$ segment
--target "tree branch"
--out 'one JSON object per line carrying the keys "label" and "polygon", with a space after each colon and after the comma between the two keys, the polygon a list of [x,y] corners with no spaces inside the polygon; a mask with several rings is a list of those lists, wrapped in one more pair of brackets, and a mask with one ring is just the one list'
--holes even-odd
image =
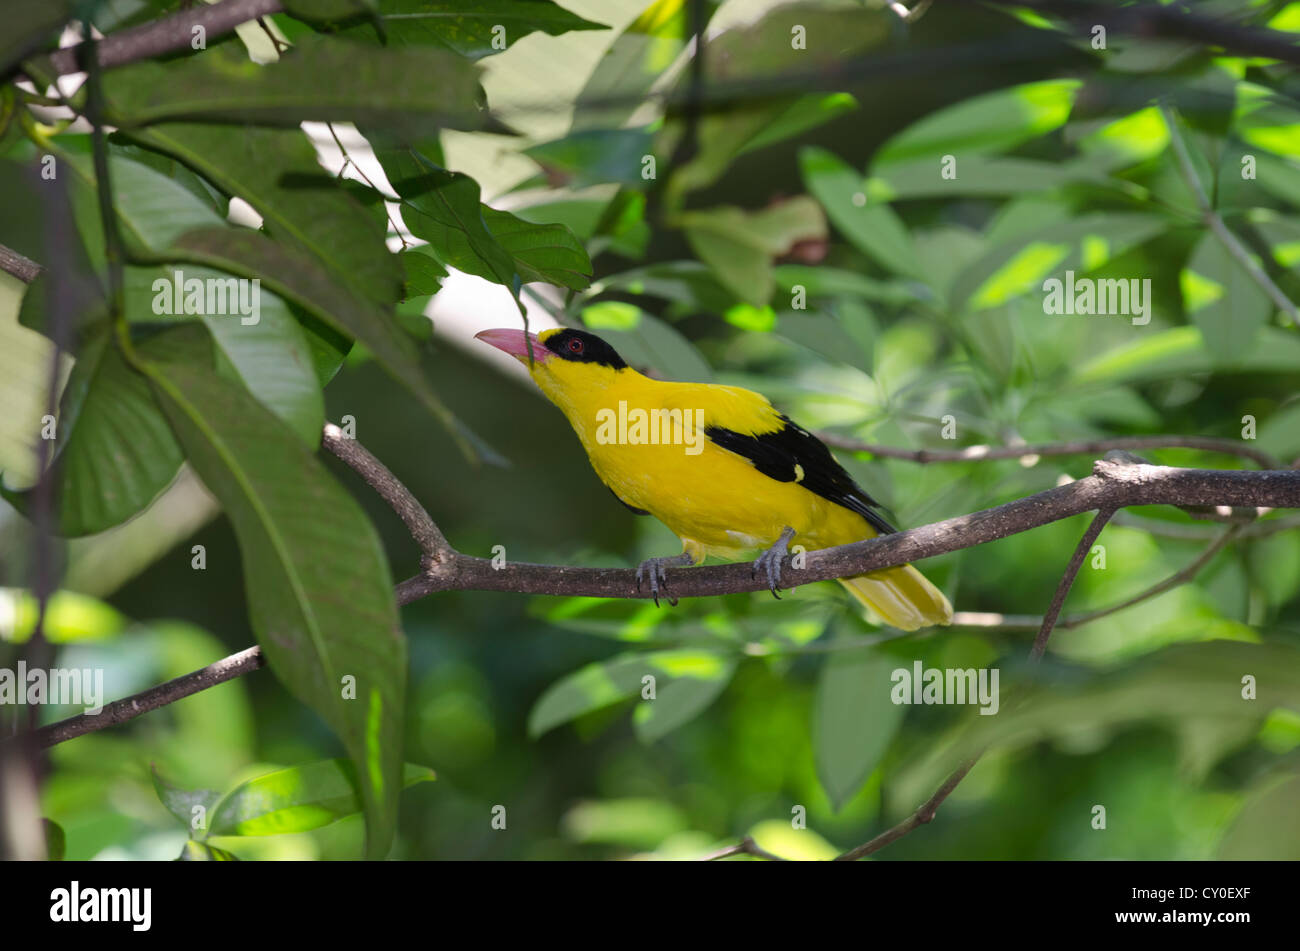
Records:
{"label": "tree branch", "polygon": [[31,283],[38,277],[42,270],[41,266],[18,252],[0,244],[0,269],[26,283]]}
{"label": "tree branch", "polygon": [[[201,4],[165,17],[108,35],[98,42],[99,64],[102,68],[111,68],[166,53],[191,48],[194,26],[202,26],[208,40],[228,34],[238,26],[263,16],[283,11],[281,0],[225,0],[213,5]],[[55,73],[62,75],[79,71],[78,56],[82,44],[58,50],[49,57]]]}
{"label": "tree branch", "polygon": [[231,655],[203,668],[123,699],[105,705],[99,714],[83,714],[39,728],[34,733],[40,747],[49,747],[73,738],[126,722],[148,712],[266,666],[260,647],[255,646]]}
{"label": "tree branch", "polygon": [[[795,569],[787,557],[782,569],[803,584],[887,568],[983,544],[1089,511],[1148,504],[1262,506],[1300,508],[1300,470],[1253,471],[1181,469],[1098,461],[1092,476],[989,509],[857,543],[805,553],[805,568]],[[356,471],[392,506],[417,539],[429,569],[396,585],[395,596],[400,606],[443,590],[481,590],[528,594],[575,595],[640,599],[650,595],[637,589],[634,570],[522,564],[494,566],[491,560],[464,555],[452,548],[409,490],[365,449],[333,428],[323,433],[323,445]],[[669,588],[677,598],[766,590],[766,582],[753,576],[749,563],[669,570]],[[44,729],[58,742],[103,728],[201,690],[169,695],[169,683],[118,702],[115,709],[135,711],[111,721],[84,714]],[[230,674],[231,678],[262,665],[258,663]]]}
{"label": "tree branch", "polygon": [[452,560],[456,554],[428,513],[407,488],[372,454],[333,423],[326,423],[323,430],[322,446],[350,467],[385,501],[404,522],[411,536],[422,552],[421,567],[425,574],[436,574],[437,567]]}
{"label": "tree branch", "polygon": [[1036,456],[1057,456],[1099,454],[1109,451],[1167,448],[1188,448],[1230,454],[1253,461],[1263,469],[1283,469],[1282,463],[1268,453],[1225,438],[1173,435],[1111,437],[1019,446],[996,446],[979,445],[950,450],[921,449],[913,450],[867,443],[847,436],[819,431],[818,437],[829,446],[849,451],[869,453],[882,458],[892,458],[924,464],[934,463],[1018,459]]}
{"label": "tree branch", "polygon": [[1040,661],[1045,652],[1048,640],[1055,626],[1065,600],[1083,563],[1100,533],[1114,513],[1114,508],[1104,508],[1099,511],[1080,540],[1044,616],[1038,633],[1030,651],[1029,657],[1032,662]]}
{"label": "tree branch", "polygon": [[788,861],[782,857],[769,852],[759,847],[750,836],[746,836],[737,844],[720,849],[704,857],[701,861],[713,861],[737,855],[745,854],[772,861]]}

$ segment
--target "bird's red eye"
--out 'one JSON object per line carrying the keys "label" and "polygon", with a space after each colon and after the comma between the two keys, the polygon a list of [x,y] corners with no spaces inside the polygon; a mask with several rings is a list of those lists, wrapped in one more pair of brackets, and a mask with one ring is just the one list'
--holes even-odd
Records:
{"label": "bird's red eye", "polygon": [[568,351],[576,355],[582,354],[584,347],[583,341],[577,338],[573,338],[568,341]]}

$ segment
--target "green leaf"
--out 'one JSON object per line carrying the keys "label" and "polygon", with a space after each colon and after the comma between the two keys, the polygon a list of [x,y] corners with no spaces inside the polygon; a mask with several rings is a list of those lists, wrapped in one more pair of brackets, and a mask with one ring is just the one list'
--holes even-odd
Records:
{"label": "green leaf", "polygon": [[[118,636],[128,625],[127,619],[106,603],[70,590],[58,590],[53,593],[46,603],[43,630],[44,637],[52,644],[90,643],[110,640]],[[0,588],[0,600],[7,626],[5,641],[16,644],[25,643],[34,632],[39,608],[37,599],[27,590],[14,588]]]}
{"label": "green leaf", "polygon": [[132,140],[178,159],[228,193],[245,199],[262,217],[265,228],[272,237],[310,253],[320,261],[336,281],[350,285],[359,296],[387,307],[400,299],[402,275],[400,263],[386,248],[384,226],[323,171],[306,136],[299,130],[244,128],[235,133],[221,126],[178,123],[130,131]]}
{"label": "green leaf", "polygon": [[809,190],[823,206],[830,221],[861,251],[886,270],[911,277],[922,277],[923,270],[907,230],[898,217],[886,204],[868,202],[864,178],[833,154],[822,149],[807,147],[799,151],[799,159],[804,181]]}
{"label": "green leaf", "polygon": [[[353,762],[345,759],[330,759],[306,765],[278,770],[242,783],[223,796],[212,812],[211,835],[259,836],[301,832],[321,827],[363,810],[362,790]],[[436,778],[432,769],[407,763],[402,770],[402,789]]]}
{"label": "green leaf", "polygon": [[[539,31],[554,36],[577,30],[608,30],[605,25],[587,20],[548,0],[477,0],[472,4],[442,0],[378,0],[377,7],[388,45],[395,47],[427,45],[441,47],[473,60],[502,51],[501,42],[507,48],[529,34]],[[355,38],[379,39],[373,26],[363,24],[348,29],[345,34]],[[493,31],[497,27],[504,27],[504,33]]]}
{"label": "green leaf", "polygon": [[[324,420],[324,397],[313,363],[313,356],[305,333],[284,301],[277,296],[254,288],[253,292],[259,301],[254,314],[247,318],[228,315],[208,315],[202,318],[218,349],[218,367],[227,378],[243,383],[260,402],[288,424],[309,447],[315,448],[319,443]],[[203,276],[200,269],[186,269],[186,277]],[[226,276],[212,271],[209,278],[218,280]]]}
{"label": "green leaf", "polygon": [[70,3],[66,0],[13,0],[5,5],[5,29],[0,36],[0,79],[7,78],[10,69],[29,56],[43,47],[57,45],[57,29],[70,18]]}
{"label": "green leaf", "polygon": [[[1045,673],[1040,681],[1024,688],[1023,701],[1003,708],[997,716],[975,716],[961,740],[939,758],[961,758],[991,743],[1014,749],[1052,738],[1067,737],[1081,730],[1110,731],[1134,722],[1151,721],[1174,723],[1197,717],[1260,723],[1275,706],[1300,711],[1300,651],[1287,644],[1215,639],[1164,648],[1129,666],[1092,672],[1069,670]],[[1254,678],[1255,696],[1244,697],[1246,674]],[[1208,629],[1202,636],[1214,637]]]}
{"label": "green leaf", "polygon": [[61,825],[47,818],[42,818],[42,822],[48,861],[62,861],[66,853],[66,835]]}
{"label": "green leaf", "polygon": [[1120,381],[1167,379],[1227,370],[1247,371],[1263,373],[1293,374],[1300,363],[1300,339],[1294,333],[1267,326],[1260,329],[1250,351],[1239,356],[1230,364],[1220,365],[1205,347],[1200,329],[1196,327],[1179,327],[1146,336],[1103,353],[1081,364],[1075,371],[1075,381],[1082,383],[1108,383]]}
{"label": "green leaf", "polygon": [[563,138],[533,146],[523,151],[552,176],[558,174],[563,177],[567,186],[576,189],[604,183],[612,183],[640,187],[646,184],[642,176],[643,157],[652,154],[652,137],[647,129],[589,129],[572,132]]}
{"label": "green leaf", "polygon": [[962,156],[1004,151],[1027,140],[1039,137],[1063,125],[1069,117],[1076,94],[1083,84],[1078,79],[1061,79],[1028,83],[970,98],[925,117],[891,138],[874,154],[873,167],[879,171],[892,164],[925,158],[937,160],[945,154]]}
{"label": "green leaf", "polygon": [[273,671],[296,697],[313,708],[339,736],[360,776],[367,820],[367,855],[376,859],[386,852],[394,832],[399,788],[406,671],[406,644],[399,627],[387,562],[375,529],[352,497],[339,486],[305,445],[243,389],[224,380],[204,366],[203,347],[197,340],[185,362],[153,362],[141,364],[192,465],[229,517],[239,542],[252,627]]}
{"label": "green leaf", "polygon": [[541,281],[575,289],[583,289],[590,283],[591,264],[583,245],[564,225],[538,225],[480,203],[480,187],[471,177],[441,169],[416,151],[408,150],[382,150],[377,154],[393,187],[403,199],[404,218],[413,235],[428,241],[434,254],[445,264],[506,286],[518,298],[522,283]]}
{"label": "green leaf", "polygon": [[403,296],[405,300],[435,294],[440,288],[443,280],[447,275],[446,269],[439,263],[425,245],[405,250],[400,254],[405,276]]}
{"label": "green leaf", "polygon": [[[150,504],[175,477],[184,457],[144,378],[127,364],[105,330],[87,342],[65,385],[56,431],[53,492],[59,501],[57,531],[63,536],[82,536],[102,531],[127,520]],[[153,359],[166,359],[184,340],[175,331],[154,336],[140,345],[140,352]],[[15,492],[0,488],[0,493],[19,510],[27,513],[33,501],[33,490]]]}
{"label": "green leaf", "polygon": [[564,224],[536,224],[507,212],[485,206],[481,208],[483,220],[494,239],[511,257],[517,271],[524,283],[544,282],[581,291],[590,284],[592,266],[584,246]]}
{"label": "green leaf", "polygon": [[[675,208],[681,194],[716,182],[736,156],[798,134],[854,108],[855,100],[845,94],[793,96],[785,93],[777,78],[805,74],[811,69],[834,71],[841,63],[885,43],[894,25],[894,15],[882,9],[802,3],[776,5],[758,19],[747,18],[708,39],[704,68],[706,82],[724,102],[733,84],[746,90],[767,80],[777,94],[759,99],[743,94],[725,108],[706,112],[697,123],[697,152],[681,167],[673,170],[666,205]],[[685,118],[670,118],[658,149],[663,154],[672,154],[685,130]],[[673,90],[679,102],[687,96],[693,73],[682,71]],[[795,44],[795,37],[804,37],[806,48]]]}
{"label": "green leaf", "polygon": [[181,854],[177,857],[176,861],[239,861],[238,857],[230,852],[202,842],[190,840],[184,844]]}
{"label": "green leaf", "polygon": [[1239,261],[1230,255],[1222,240],[1207,230],[1197,244],[1179,277],[1184,309],[1195,325],[1200,329],[1207,352],[1218,361],[1232,363],[1252,350],[1258,330],[1266,325],[1273,311],[1272,302]]}
{"label": "green leaf", "polygon": [[902,722],[904,708],[891,700],[891,672],[898,665],[896,660],[871,649],[833,654],[823,664],[816,695],[813,733],[818,776],[834,808],[838,811],[855,795],[878,764]]}
{"label": "green leaf", "polygon": [[887,166],[880,174],[868,177],[863,190],[869,201],[883,201],[950,196],[1006,196],[1029,192],[1041,192],[1087,178],[1097,178],[1096,174],[1086,172],[1083,166],[1014,158],[992,158],[977,156],[960,156],[952,163],[950,177],[945,177],[945,164],[941,158],[927,158]]}
{"label": "green leaf", "polygon": [[430,387],[420,370],[415,346],[389,314],[353,294],[349,288],[338,283],[326,269],[310,257],[250,230],[217,228],[190,232],[179,239],[167,254],[261,281],[276,293],[306,309],[332,327],[365,345],[393,378],[407,387],[447,426],[455,427],[455,420]]}
{"label": "green leaf", "polygon": [[166,782],[159,773],[155,765],[151,763],[150,769],[153,785],[160,802],[186,829],[199,833],[198,838],[203,839],[208,833],[213,809],[221,798],[221,794],[214,790],[186,790]]}
{"label": "green leaf", "polygon": [[1267,774],[1248,791],[1248,798],[1220,843],[1216,857],[1225,861],[1295,861],[1300,857],[1300,777],[1293,772],[1289,775]]}
{"label": "green leaf", "polygon": [[735,661],[726,661],[720,669],[697,676],[690,676],[672,680],[657,689],[655,699],[643,701],[634,709],[633,718],[635,732],[642,742],[650,743],[662,738],[695,718],[717,699],[730,682],[735,671]]}
{"label": "green leaf", "polygon": [[572,129],[615,128],[623,126],[637,109],[653,85],[678,58],[685,48],[689,34],[685,0],[655,0],[620,34],[600,58],[576,99],[584,105],[574,112]]}
{"label": "green leaf", "polygon": [[110,123],[124,130],[169,122],[227,123],[297,127],[303,121],[348,121],[391,130],[407,136],[427,135],[445,127],[466,129],[481,126],[477,70],[460,57],[441,50],[418,47],[379,48],[342,39],[307,36],[273,63],[262,65],[250,61],[240,44],[222,44],[201,55],[166,62],[142,61],[106,72],[103,83]]}
{"label": "green leaf", "polygon": [[[644,721],[637,729],[658,737],[695,715],[720,692],[719,679],[725,687],[733,669],[733,662],[713,652],[695,649],[677,649],[620,655],[607,661],[591,664],[562,679],[547,689],[534,706],[529,717],[529,734],[535,737],[587,713],[643,693],[648,677],[654,678],[656,695],[663,694],[667,685],[680,679],[692,679],[712,685],[712,696],[704,697],[710,691],[701,684],[697,689],[684,689],[671,695],[666,710],[660,713],[638,714]],[[659,700],[643,699],[641,704],[656,704]]]}
{"label": "green leaf", "polygon": [[1062,275],[1068,269],[1081,275],[1103,266],[1123,253],[1164,232],[1169,224],[1159,216],[1136,213],[1098,212],[1074,217],[1064,223],[1052,224],[1017,236],[994,247],[965,268],[953,279],[950,294],[952,306],[979,310],[999,306],[1024,294],[1042,292],[1044,279],[1053,274]]}
{"label": "green leaf", "polygon": [[776,285],[771,270],[772,258],[787,253],[799,242],[826,239],[826,222],[817,204],[805,195],[778,203],[757,212],[747,212],[728,206],[707,210],[682,212],[675,219],[700,260],[709,265],[720,281],[741,300],[756,306],[766,306]]}

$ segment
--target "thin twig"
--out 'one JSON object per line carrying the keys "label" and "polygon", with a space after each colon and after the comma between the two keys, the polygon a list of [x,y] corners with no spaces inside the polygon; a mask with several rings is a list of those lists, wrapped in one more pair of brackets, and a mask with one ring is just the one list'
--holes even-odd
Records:
{"label": "thin twig", "polygon": [[1254,256],[1228,228],[1222,218],[1214,208],[1203,184],[1199,178],[1180,130],[1177,116],[1167,102],[1161,101],[1160,109],[1169,133],[1172,147],[1180,173],[1194,196],[1204,221],[1232,257],[1280,310],[1287,314],[1296,326],[1300,328],[1300,311],[1255,260]]}
{"label": "thin twig", "polygon": [[738,855],[747,855],[771,861],[787,861],[787,859],[767,851],[758,846],[750,836],[745,836],[738,844],[722,848],[703,857],[701,861],[713,861]]}
{"label": "thin twig", "polygon": [[42,270],[41,266],[18,252],[0,244],[0,269],[26,283],[31,283],[39,276]]}
{"label": "thin twig", "polygon": [[[194,37],[194,28],[201,25],[208,41],[232,32],[236,27],[260,17],[282,11],[282,0],[225,0],[213,5],[200,4],[165,17],[111,34],[99,41],[99,66],[110,68],[190,47]],[[75,73],[81,69],[78,60],[82,44],[58,50],[50,56],[50,63],[57,74]]]}
{"label": "thin twig", "polygon": [[400,517],[422,553],[422,570],[427,573],[456,557],[456,553],[427,512],[405,485],[393,475],[388,468],[353,438],[349,437],[334,423],[325,423],[322,436],[322,446],[354,470]]}
{"label": "thin twig", "polygon": [[1114,450],[1185,448],[1224,453],[1252,460],[1263,469],[1284,469],[1281,462],[1266,452],[1225,438],[1176,435],[1125,436],[1018,446],[996,446],[978,445],[949,450],[929,449],[907,449],[864,442],[848,436],[819,431],[818,437],[830,447],[924,464],[935,463],[1017,459],[1040,456],[1095,455]]}
{"label": "thin twig", "polygon": [[979,753],[964,762],[949,776],[932,797],[903,821],[863,844],[838,856],[836,861],[855,861],[881,849],[919,827],[932,821],[939,807],[971,770],[979,758]]}
{"label": "thin twig", "polygon": [[1065,600],[1083,563],[1097,538],[1113,514],[1114,509],[1102,509],[1097,514],[1080,540],[1058,586],[1043,620],[1030,652],[1030,660],[1036,662],[1040,660],[1046,650],[1047,642],[1055,626]]}
{"label": "thin twig", "polygon": [[[1234,525],[1218,534],[1196,559],[1161,581],[1124,600],[1097,610],[1071,615],[1057,622],[1056,629],[1070,630],[1111,615],[1156,597],[1190,581],[1230,542],[1249,535],[1251,525]],[[953,627],[992,628],[1009,631],[1041,630],[1046,617],[1029,615],[1006,615],[993,612],[955,612],[953,620]],[[1300,527],[1298,519],[1290,528]]]}

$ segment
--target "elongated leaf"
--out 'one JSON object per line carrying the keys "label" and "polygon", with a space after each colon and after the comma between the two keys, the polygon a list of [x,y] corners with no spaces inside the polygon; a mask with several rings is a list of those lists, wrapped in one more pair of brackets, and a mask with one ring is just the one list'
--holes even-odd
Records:
{"label": "elongated leaf", "polygon": [[825,218],[816,202],[804,195],[756,212],[746,212],[733,207],[683,212],[676,218],[697,256],[712,268],[721,283],[728,287],[740,300],[761,307],[769,303],[775,284],[771,268],[773,258],[787,252],[798,242],[824,240],[827,233]]}
{"label": "elongated leaf", "polygon": [[[261,836],[307,831],[363,811],[362,789],[353,762],[345,759],[330,759],[306,765],[278,770],[245,782],[221,797],[212,814],[211,835]],[[406,763],[402,776],[402,788],[436,778],[432,769]]]}
{"label": "elongated leaf", "polygon": [[[97,533],[124,521],[145,508],[175,477],[184,457],[144,378],[128,366],[105,330],[88,341],[71,373],[63,395],[57,428],[54,491],[58,504],[58,533],[67,537]],[[165,359],[179,343],[176,333],[163,333],[139,345],[141,352],[155,359]],[[0,489],[6,500],[25,513],[32,503],[32,491],[16,492]]]}
{"label": "elongated leaf", "polygon": [[637,108],[653,85],[684,51],[689,34],[685,0],[656,0],[646,7],[605,52],[576,98],[585,105],[576,110],[573,119],[573,130],[621,127]]}
{"label": "elongated leaf", "polygon": [[[472,4],[442,0],[377,0],[377,10],[387,42],[393,46],[411,46],[426,45],[444,48],[465,57],[476,59],[499,52],[531,33],[540,31],[555,36],[574,30],[603,30],[606,26],[585,19],[548,0],[477,0]],[[351,37],[379,39],[374,25],[362,23],[349,28],[345,34]]]}
{"label": "elongated leaf", "polygon": [[397,619],[386,558],[374,528],[354,500],[333,479],[299,439],[248,394],[204,367],[204,344],[197,340],[184,362],[155,362],[143,364],[155,393],[197,473],[222,504],[239,540],[252,627],[273,671],[295,696],[313,708],[337,732],[360,776],[367,820],[367,855],[381,858],[393,837],[401,775],[401,748],[406,672],[406,647]]}
{"label": "elongated leaf", "polygon": [[0,37],[0,78],[5,78],[11,68],[44,45],[54,46],[57,40],[56,31],[70,17],[70,3],[66,0],[13,0],[5,6],[5,28]]}
{"label": "elongated leaf", "polygon": [[238,857],[232,853],[203,842],[189,840],[184,845],[181,853],[175,861],[239,861]]}
{"label": "elongated leaf", "polygon": [[814,721],[814,745],[818,775],[835,809],[839,810],[855,795],[879,762],[902,721],[904,708],[891,701],[891,672],[897,665],[896,660],[869,650],[832,654],[823,665],[817,691]]}
{"label": "elongated leaf", "polygon": [[1063,276],[1068,269],[1080,275],[1100,267],[1124,252],[1162,233],[1167,227],[1167,221],[1154,215],[1131,213],[1096,213],[1081,216],[1019,235],[982,255],[952,280],[951,298],[955,306],[965,305],[974,310],[998,306],[1025,293],[1042,293],[1044,279],[1051,275]]}
{"label": "elongated leaf", "polygon": [[1179,278],[1184,310],[1201,332],[1207,352],[1217,360],[1232,362],[1251,350],[1257,333],[1267,322],[1273,311],[1272,302],[1240,262],[1230,255],[1222,241],[1208,230],[1196,245]]}
{"label": "elongated leaf", "polygon": [[281,296],[309,310],[321,320],[365,345],[394,378],[403,384],[448,425],[454,427],[454,419],[438,399],[420,371],[414,345],[390,317],[374,305],[359,298],[310,257],[248,229],[201,229],[184,235],[167,254],[249,277],[256,277]]}
{"label": "elongated leaf", "polygon": [[[124,305],[127,318],[134,321],[204,319],[216,338],[233,378],[242,379],[260,400],[293,426],[312,447],[318,443],[323,417],[323,398],[313,368],[309,345],[293,314],[278,296],[254,287],[239,288],[231,276],[206,268],[128,267],[125,271]],[[232,230],[203,197],[157,169],[120,154],[112,154],[108,162],[120,232],[131,254],[154,258],[183,233],[195,229]],[[88,143],[73,141],[62,154],[82,203],[93,217],[82,229],[94,237],[89,255],[101,270],[106,269],[96,203],[94,199],[95,176],[90,156],[84,153]],[[183,305],[192,298],[182,290],[192,281],[200,282],[201,313],[187,314]],[[236,300],[249,305],[248,313],[236,314]]]}
{"label": "elongated leaf", "polygon": [[300,130],[246,128],[234,133],[220,126],[183,123],[172,123],[130,132],[131,140],[176,158],[230,194],[243,198],[260,214],[270,235],[316,256],[336,280],[349,285],[363,298],[388,307],[400,299],[402,274],[399,260],[387,250],[384,227],[322,170],[307,139]]}
{"label": "elongated leaf", "polygon": [[462,58],[442,50],[415,47],[385,49],[341,39],[307,36],[274,63],[257,65],[235,43],[215,47],[204,55],[167,62],[143,61],[107,72],[104,83],[110,123],[126,130],[166,122],[213,122],[297,127],[302,121],[352,121],[416,136],[438,131],[441,127],[474,128],[481,124],[477,71]]}
{"label": "elongated leaf", "polygon": [[209,828],[213,809],[222,796],[216,790],[188,790],[172,785],[162,778],[155,766],[151,764],[150,768],[153,784],[161,804],[188,830],[194,830],[200,839],[205,837]]}
{"label": "elongated leaf", "polygon": [[[1081,364],[1074,372],[1075,381],[1093,384],[1175,378],[1212,372],[1219,367],[1214,357],[1206,350],[1200,328],[1189,326],[1173,328],[1117,347]],[[1292,332],[1266,326],[1259,330],[1251,350],[1228,364],[1242,371],[1292,375],[1300,364],[1300,339]]]}
{"label": "elongated leaf", "polygon": [[809,147],[800,150],[799,159],[804,181],[810,191],[823,206],[830,221],[860,250],[886,269],[902,275],[920,277],[924,273],[909,234],[896,214],[886,205],[867,201],[865,179],[836,156],[822,149]]}
{"label": "elongated leaf", "polygon": [[1043,191],[1092,176],[1083,165],[1068,165],[1023,159],[962,156],[948,165],[940,158],[927,158],[888,166],[877,176],[870,176],[865,183],[865,193],[872,202],[950,196],[987,195],[998,196]]}
{"label": "elongated leaf", "polygon": [[642,742],[649,743],[658,740],[694,719],[718,698],[730,682],[735,670],[735,662],[725,662],[721,668],[704,676],[683,677],[669,681],[658,690],[654,700],[640,703],[633,712],[633,723],[637,736]]}
{"label": "elongated leaf", "polygon": [[532,146],[523,153],[537,162],[552,175],[559,173],[570,187],[581,188],[596,184],[611,183],[640,187],[647,184],[642,177],[643,157],[652,153],[652,136],[647,129],[592,129],[573,132],[561,139]]}
{"label": "elongated leaf", "polygon": [[938,159],[945,154],[968,155],[1002,151],[1059,127],[1069,118],[1075,96],[1083,84],[1079,79],[1059,79],[1025,84],[971,98],[927,116],[887,141],[875,154],[873,166],[879,170],[890,164],[924,158]]}
{"label": "elongated leaf", "polygon": [[542,281],[579,290],[590,283],[591,263],[581,242],[563,224],[538,225],[481,204],[479,185],[466,175],[446,171],[412,150],[381,150],[377,154],[394,189],[403,197],[403,216],[412,233],[429,242],[432,251],[445,264],[509,287],[517,297],[522,283]]}
{"label": "elongated leaf", "polygon": [[[555,683],[538,700],[529,716],[529,734],[535,737],[584,714],[641,694],[646,688],[646,677],[653,677],[656,696],[661,695],[668,684],[680,679],[693,679],[715,685],[720,679],[723,685],[730,679],[731,662],[715,653],[693,649],[681,649],[628,654],[587,666]],[[659,714],[641,714],[643,724],[638,728],[653,736],[660,735],[699,712],[713,697],[705,698],[708,690],[686,689],[670,696],[668,710]],[[640,703],[653,704],[659,700],[643,699]],[[715,686],[713,696],[721,689]]]}

